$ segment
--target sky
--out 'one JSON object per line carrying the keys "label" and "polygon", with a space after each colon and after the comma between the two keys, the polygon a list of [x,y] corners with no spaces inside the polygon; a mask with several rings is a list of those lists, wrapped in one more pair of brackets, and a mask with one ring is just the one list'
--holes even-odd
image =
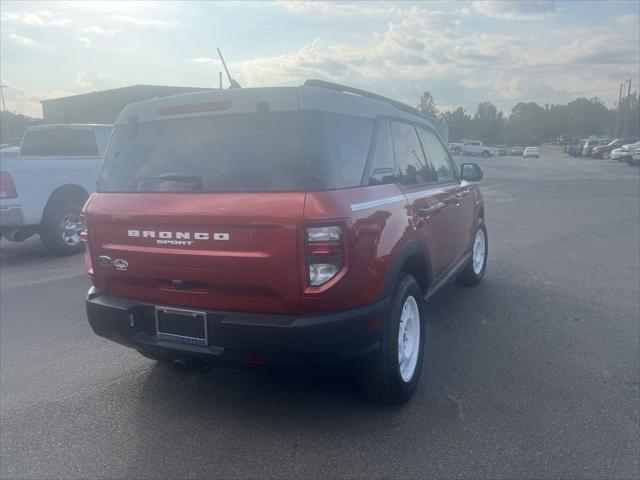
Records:
{"label": "sky", "polygon": [[421,93],[430,90],[439,109],[464,108],[473,113],[479,101],[491,101],[507,113],[516,102],[565,103],[577,97],[599,97],[611,108],[617,100],[621,81],[632,78],[632,91],[636,90],[640,79],[640,1],[555,1],[538,0],[390,2],[181,2],[37,2],[0,0],[0,73],[7,110],[41,118],[40,100],[136,84],[218,87],[218,72],[222,70],[215,48],[220,46],[234,78],[244,87],[298,85],[313,77],[359,87],[417,106]]}

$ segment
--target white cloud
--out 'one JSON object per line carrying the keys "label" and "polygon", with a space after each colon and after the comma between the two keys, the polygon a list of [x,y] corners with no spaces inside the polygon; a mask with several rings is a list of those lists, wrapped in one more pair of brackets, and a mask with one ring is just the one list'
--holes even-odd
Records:
{"label": "white cloud", "polygon": [[504,0],[473,0],[472,5],[475,11],[482,14],[490,17],[511,20],[538,20],[557,13],[557,8],[554,0],[520,0],[516,1]]}
{"label": "white cloud", "polygon": [[99,35],[110,36],[115,34],[118,33],[118,30],[110,29],[106,29],[99,26],[94,25],[92,26],[84,27],[83,30],[86,33],[94,34]]}
{"label": "white cloud", "polygon": [[70,24],[71,20],[67,18],[63,18],[61,19],[57,19],[51,20],[47,22],[47,25],[59,27],[62,27]]}
{"label": "white cloud", "polygon": [[88,48],[91,47],[92,43],[90,39],[85,37],[78,36],[77,38],[83,45],[84,46]]}
{"label": "white cloud", "polygon": [[14,32],[10,32],[7,37],[14,42],[19,44],[21,45],[28,46],[35,45],[36,41],[32,38],[21,35]]}
{"label": "white cloud", "polygon": [[214,64],[221,65],[221,63],[219,59],[215,58],[202,57],[198,57],[196,58],[186,59],[190,62],[200,64]]}
{"label": "white cloud", "polygon": [[382,3],[373,3],[357,2],[353,3],[345,2],[313,1],[292,1],[284,0],[275,3],[280,7],[294,13],[320,15],[328,17],[363,17],[382,16],[387,17],[394,13],[394,6]]}
{"label": "white cloud", "polygon": [[165,20],[155,19],[147,19],[139,17],[135,17],[126,15],[112,15],[110,18],[114,20],[135,25],[140,26],[165,27],[171,26],[173,23]]}
{"label": "white cloud", "polygon": [[[265,36],[259,57],[254,57],[253,38],[244,38],[238,42],[238,51],[229,57],[231,74],[244,86],[298,85],[308,78],[327,79],[374,91],[414,105],[424,89],[432,92],[439,107],[447,108],[461,105],[472,111],[480,100],[494,100],[499,107],[507,109],[520,99],[564,102],[571,99],[572,92],[607,92],[624,78],[637,78],[638,52],[637,15],[623,15],[626,10],[617,10],[606,18],[591,19],[588,15],[563,18],[563,28],[539,33],[544,24],[532,25],[528,20],[566,13],[549,2],[503,2],[464,3],[286,2],[230,6],[242,13],[248,8],[268,9],[276,27],[287,28],[286,22],[296,22],[298,28],[287,34],[296,46],[287,48]],[[49,3],[50,15],[34,9],[33,14],[46,25],[58,19],[71,18],[76,27],[63,30],[47,28],[19,10],[2,9],[3,40],[24,45],[35,45],[53,52],[71,49],[77,54],[76,67],[66,79],[63,75],[39,79],[43,91],[53,84],[81,91],[106,89],[134,83],[210,84],[221,65],[218,58],[202,49],[202,38],[209,34],[203,11],[218,8],[193,6],[170,9],[144,3],[135,8],[121,2],[96,3],[89,2],[66,7]],[[167,28],[183,26],[194,40],[177,48],[167,44]],[[80,65],[92,65],[94,55],[104,59],[99,70],[76,71]],[[14,56],[6,70],[24,68],[30,61]],[[477,21],[487,15],[512,21]],[[36,67],[28,65],[28,74],[37,77]],[[221,27],[218,33],[228,38],[230,33]],[[177,61],[182,63],[182,69],[169,68]],[[617,92],[604,98],[610,105]],[[92,49],[79,49],[80,42]],[[25,21],[35,22],[23,27]]]}
{"label": "white cloud", "polygon": [[26,13],[22,15],[21,19],[22,23],[29,25],[42,25],[44,24],[44,20],[39,16],[35,14],[30,13]]}
{"label": "white cloud", "polygon": [[77,83],[82,86],[90,88],[93,90],[100,90],[114,88],[124,85],[123,79],[113,74],[103,73],[96,70],[88,70],[86,71],[77,71]]}
{"label": "white cloud", "polygon": [[614,19],[619,25],[628,26],[634,26],[637,28],[640,23],[640,15],[636,14],[627,14],[618,16]]}
{"label": "white cloud", "polygon": [[40,27],[45,26],[51,26],[60,27],[68,25],[72,21],[67,18],[53,18],[53,13],[45,10],[37,13],[28,12],[24,13],[9,13],[1,15],[1,20],[7,22],[21,23],[23,25]]}
{"label": "white cloud", "polygon": [[18,112],[36,118],[42,118],[42,114],[41,101],[50,98],[56,98],[71,95],[74,93],[64,90],[31,91],[25,90],[5,77],[0,78],[1,83],[7,87],[3,89],[7,109],[14,112]]}
{"label": "white cloud", "polygon": [[[613,77],[631,75],[639,62],[637,44],[629,34],[615,29],[594,31],[560,33],[548,38],[533,38],[524,34],[479,33],[473,29],[459,27],[460,12],[441,12],[414,6],[397,12],[383,31],[372,33],[371,37],[356,46],[316,39],[297,50],[276,56],[250,59],[232,64],[230,69],[242,85],[257,86],[299,84],[309,78],[320,78],[372,89],[379,84],[385,93],[408,103],[415,103],[422,90],[430,90],[443,100],[473,109],[479,100],[496,100],[499,107],[506,108],[521,99],[564,102],[572,99],[572,92],[599,92],[606,96],[610,89]],[[516,13],[534,19],[550,6],[546,5],[535,10],[531,6]],[[202,58],[197,63],[206,63],[215,60]],[[508,16],[516,15],[512,8],[509,14],[502,12]],[[465,104],[467,97],[474,100]]]}

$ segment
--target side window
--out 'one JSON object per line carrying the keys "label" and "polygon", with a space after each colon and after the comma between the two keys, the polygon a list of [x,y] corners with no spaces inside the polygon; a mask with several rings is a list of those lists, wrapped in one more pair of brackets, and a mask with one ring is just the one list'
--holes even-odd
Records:
{"label": "side window", "polygon": [[361,117],[318,111],[305,111],[304,115],[305,129],[307,136],[305,143],[310,157],[309,164],[309,173],[312,184],[311,188],[319,190],[355,187],[361,184],[372,138],[373,130],[373,120]]}
{"label": "side window", "polygon": [[375,145],[371,163],[371,172],[368,181],[368,185],[378,185],[392,183],[395,181],[394,170],[394,157],[389,122],[387,119],[382,119],[377,130],[377,136],[375,141]]}
{"label": "side window", "polygon": [[98,156],[98,150],[96,141],[96,137],[93,130],[83,129],[72,129],[62,127],[56,128],[32,130],[27,133],[21,151],[22,156]]}
{"label": "side window", "polygon": [[442,182],[452,181],[455,180],[455,174],[447,153],[445,149],[437,137],[435,133],[427,129],[419,128],[419,132],[428,155],[432,166],[435,171],[437,177],[437,181]]}
{"label": "side window", "polygon": [[392,133],[395,156],[398,164],[399,183],[409,186],[423,184],[434,180],[434,176],[432,170],[428,165],[425,158],[414,127],[408,124],[396,122],[392,122]]}

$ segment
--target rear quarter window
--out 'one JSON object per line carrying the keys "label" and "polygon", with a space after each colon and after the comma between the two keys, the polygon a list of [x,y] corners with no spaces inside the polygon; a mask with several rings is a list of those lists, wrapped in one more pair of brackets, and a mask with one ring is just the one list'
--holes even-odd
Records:
{"label": "rear quarter window", "polygon": [[27,131],[21,150],[21,156],[63,156],[67,157],[82,156],[98,156],[99,152],[94,131],[86,129],[56,128],[51,129]]}
{"label": "rear quarter window", "polygon": [[373,119],[334,113],[317,111],[304,111],[305,144],[308,158],[309,189],[316,190],[348,188],[361,185],[373,134]]}

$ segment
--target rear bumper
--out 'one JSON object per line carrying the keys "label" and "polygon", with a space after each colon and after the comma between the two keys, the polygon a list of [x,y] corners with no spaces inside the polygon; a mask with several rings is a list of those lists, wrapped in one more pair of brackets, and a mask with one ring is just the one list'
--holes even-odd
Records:
{"label": "rear bumper", "polygon": [[7,207],[5,208],[0,208],[0,227],[3,229],[8,229],[17,228],[23,225],[23,213],[21,207]]}
{"label": "rear bumper", "polygon": [[331,363],[367,354],[378,349],[381,327],[386,319],[389,303],[389,298],[363,307],[333,313],[293,316],[206,310],[209,346],[188,345],[160,340],[156,337],[155,324],[155,305],[101,294],[93,286],[87,294],[86,307],[89,323],[96,334],[138,350],[143,350],[171,357],[197,357],[222,363],[245,363],[292,364]]}

